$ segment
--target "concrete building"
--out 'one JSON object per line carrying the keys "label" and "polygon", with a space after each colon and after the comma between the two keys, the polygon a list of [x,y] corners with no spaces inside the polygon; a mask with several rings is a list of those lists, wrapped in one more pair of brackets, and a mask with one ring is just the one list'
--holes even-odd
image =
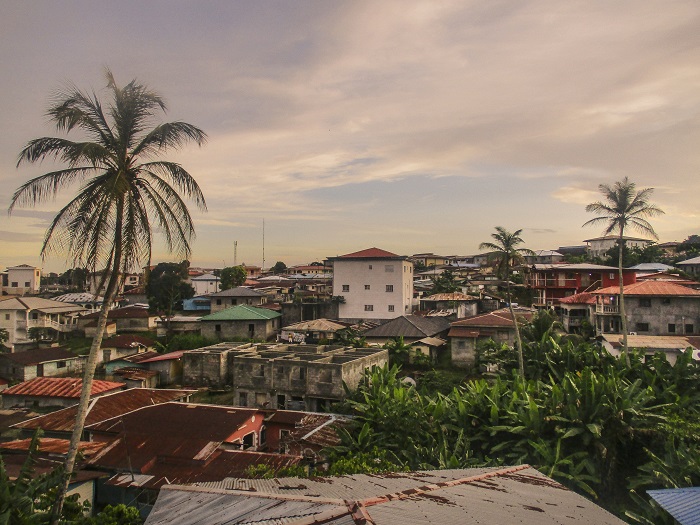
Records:
{"label": "concrete building", "polygon": [[362,320],[371,320],[392,319],[403,314],[410,314],[413,295],[413,263],[406,258],[376,247],[328,259],[333,262],[333,296],[342,297],[343,302],[339,303],[339,317],[340,321],[355,322]]}
{"label": "concrete building", "polygon": [[30,329],[35,328],[44,329],[44,337],[55,339],[61,333],[71,332],[79,329],[77,316],[85,310],[81,306],[35,297],[17,297],[0,301],[0,327],[7,330],[9,338],[6,344],[13,348],[17,345],[33,343],[29,337]]}
{"label": "concrete building", "polygon": [[82,371],[85,356],[77,356],[65,348],[57,347],[50,347],[0,354],[0,377],[10,381],[27,381],[36,377],[52,377],[67,376]]}
{"label": "concrete building", "polygon": [[250,288],[241,286],[208,295],[210,302],[210,310],[212,314],[231,307],[240,305],[259,306],[267,302],[267,296]]}
{"label": "concrete building", "polygon": [[388,362],[388,350],[372,348],[357,349],[349,347],[321,345],[317,346],[309,345],[220,343],[209,347],[188,351],[183,354],[183,384],[198,386],[206,385],[217,388],[232,387],[234,405],[246,407],[260,407],[302,409],[317,411],[345,398],[344,383],[351,389],[355,389],[366,369],[375,366],[382,366]]}
{"label": "concrete building", "polygon": [[219,292],[221,290],[220,279],[219,277],[210,273],[209,273],[191,278],[191,284],[194,290],[194,296],[206,295]]}
{"label": "concrete building", "polygon": [[[598,257],[604,256],[608,250],[617,246],[618,236],[614,235],[607,235],[605,236],[589,239],[582,241],[587,244],[587,251],[591,256]],[[648,239],[639,238],[624,236],[625,246],[628,248],[638,247],[636,248],[643,248],[653,241]]]}
{"label": "concrete building", "polygon": [[40,290],[41,272],[40,268],[25,264],[12,267],[8,267],[6,272],[2,274],[2,295],[18,295],[22,296],[26,295],[37,294]]}
{"label": "concrete building", "polygon": [[676,263],[676,266],[680,268],[684,271],[695,276],[700,276],[700,257],[696,257]]}
{"label": "concrete building", "polygon": [[200,318],[200,332],[202,336],[221,341],[235,339],[256,339],[265,341],[276,336],[280,327],[281,314],[269,309],[245,305],[237,305]]}

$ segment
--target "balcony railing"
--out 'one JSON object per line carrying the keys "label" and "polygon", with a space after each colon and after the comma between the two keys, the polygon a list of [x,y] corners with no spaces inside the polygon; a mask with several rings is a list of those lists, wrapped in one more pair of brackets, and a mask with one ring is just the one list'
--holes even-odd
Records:
{"label": "balcony railing", "polygon": [[77,324],[61,323],[56,321],[45,319],[29,319],[27,322],[27,328],[39,327],[40,328],[50,328],[56,330],[60,332],[69,332],[74,330],[77,328]]}
{"label": "balcony railing", "polygon": [[615,305],[610,305],[596,304],[596,313],[606,315],[617,315],[620,313],[619,306]]}

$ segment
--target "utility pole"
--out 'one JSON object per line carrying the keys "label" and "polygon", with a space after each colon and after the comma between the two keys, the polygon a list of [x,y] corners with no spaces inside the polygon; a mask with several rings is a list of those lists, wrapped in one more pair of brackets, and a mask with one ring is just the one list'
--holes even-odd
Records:
{"label": "utility pole", "polygon": [[234,267],[237,266],[237,241],[234,241]]}
{"label": "utility pole", "polygon": [[264,270],[265,262],[265,220],[263,217],[262,232],[262,266],[261,270]]}

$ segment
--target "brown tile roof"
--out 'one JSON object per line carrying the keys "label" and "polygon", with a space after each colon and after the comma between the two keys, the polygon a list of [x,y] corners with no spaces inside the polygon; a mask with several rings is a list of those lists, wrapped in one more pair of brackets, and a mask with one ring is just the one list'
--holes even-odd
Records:
{"label": "brown tile roof", "polygon": [[369,258],[374,259],[378,259],[387,258],[394,259],[399,258],[402,256],[374,247],[371,248],[343,255],[336,257],[339,259]]}
{"label": "brown tile roof", "polygon": [[[144,407],[171,401],[178,401],[195,392],[194,390],[134,388],[120,391],[99,397],[93,400],[89,408],[85,423],[86,426],[98,423]],[[13,428],[32,429],[41,428],[45,431],[64,432],[71,432],[74,424],[78,406],[73,406],[13,425]]]}
{"label": "brown tile roof", "polygon": [[37,364],[46,362],[81,358],[63,347],[51,347],[49,348],[43,348],[11,353],[3,353],[2,357],[24,366]]}
{"label": "brown tile roof", "polygon": [[125,367],[114,371],[113,374],[125,380],[140,381],[148,379],[153,377],[159,375],[159,371],[130,367]]}
{"label": "brown tile roof", "polygon": [[[135,306],[129,306],[108,311],[108,319],[138,318],[144,318],[155,317],[155,315],[149,312],[147,308]],[[86,319],[97,319],[101,312],[94,312],[83,317]]]}
{"label": "brown tile roof", "polygon": [[154,341],[148,338],[137,335],[123,334],[125,335],[119,335],[102,341],[101,348],[133,348],[139,346],[152,347],[156,344]]}
{"label": "brown tile roof", "polygon": [[[70,441],[66,439],[48,438],[40,438],[39,441],[38,451],[41,453],[62,454],[67,454],[70,445]],[[4,451],[28,451],[32,438],[0,443],[0,449]],[[105,442],[89,442],[81,441],[79,445],[79,451],[86,457],[92,456],[104,448],[108,444]]]}
{"label": "brown tile roof", "polygon": [[[491,312],[460,320],[452,323],[452,327],[511,327],[514,325],[509,309],[505,308]],[[520,309],[516,309],[515,314],[517,319],[528,321],[534,316],[534,311]]]}
{"label": "brown tile roof", "polygon": [[[700,290],[695,290],[678,284],[662,281],[655,280],[651,281],[644,281],[634,283],[624,286],[624,296],[677,296],[700,297]],[[619,295],[619,286],[612,286],[591,292],[596,295]]]}
{"label": "brown tile roof", "polygon": [[565,304],[595,304],[596,300],[595,296],[591,293],[587,292],[582,292],[563,298],[559,299],[559,302]]}
{"label": "brown tile roof", "polygon": [[[3,391],[2,396],[16,395],[20,396],[45,397],[79,399],[82,386],[82,379],[74,378],[40,377],[20,383],[10,388]],[[91,396],[94,396],[121,389],[126,385],[122,383],[98,380],[94,380],[92,384]]]}
{"label": "brown tile roof", "polygon": [[453,326],[448,333],[448,337],[465,338],[478,338],[482,333],[478,330],[469,329],[468,327]]}

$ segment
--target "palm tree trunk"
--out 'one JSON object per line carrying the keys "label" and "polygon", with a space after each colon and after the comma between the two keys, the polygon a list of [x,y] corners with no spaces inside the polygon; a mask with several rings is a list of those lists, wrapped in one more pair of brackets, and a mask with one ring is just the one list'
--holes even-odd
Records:
{"label": "palm tree trunk", "polygon": [[622,340],[623,352],[627,366],[631,366],[628,348],[628,330],[627,323],[624,300],[624,290],[623,267],[624,240],[623,233],[623,227],[620,228],[618,263],[619,291],[619,302],[621,321],[621,328],[623,336]]}
{"label": "palm tree trunk", "polygon": [[525,379],[524,368],[524,362],[522,345],[522,341],[518,324],[512,304],[511,295],[509,276],[507,272],[506,276],[507,296],[509,306],[509,310],[514,324],[519,365],[519,375],[522,381]]}
{"label": "palm tree trunk", "polygon": [[115,299],[120,277],[121,263],[121,217],[117,217],[117,221],[115,245],[116,249],[110,270],[110,275],[97,324],[96,333],[93,339],[83,374],[82,387],[74,426],[64,464],[64,471],[63,482],[59,489],[52,511],[51,525],[58,525],[73,473],[90,401],[93,380],[97,363],[97,357],[100,349],[108,319],[108,313]]}

